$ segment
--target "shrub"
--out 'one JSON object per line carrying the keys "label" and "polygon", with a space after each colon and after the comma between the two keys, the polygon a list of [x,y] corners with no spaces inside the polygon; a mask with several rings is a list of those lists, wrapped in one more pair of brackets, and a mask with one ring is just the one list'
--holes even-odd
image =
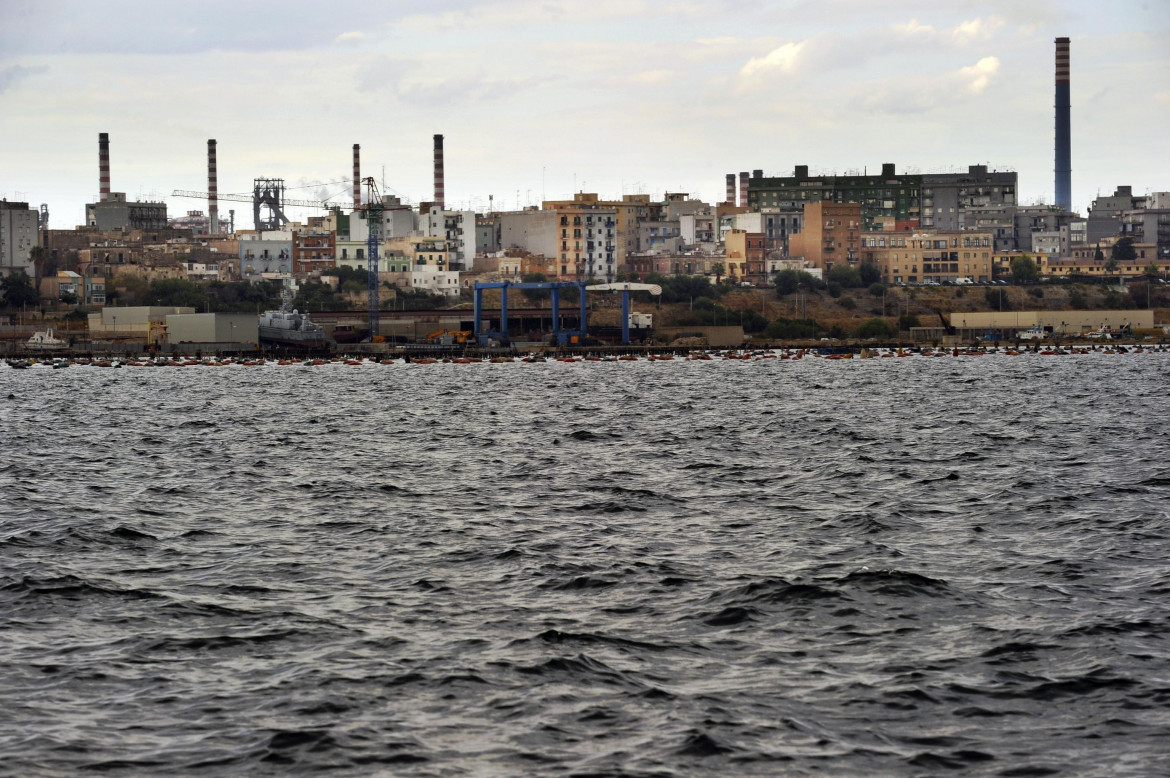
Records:
{"label": "shrub", "polygon": [[895,334],[893,326],[884,318],[874,317],[863,322],[857,329],[856,334],[858,338],[887,338],[891,337]]}
{"label": "shrub", "polygon": [[1040,287],[1033,287],[1028,290],[1028,294],[1033,297],[1039,299],[1044,298],[1044,290]]}
{"label": "shrub", "polygon": [[882,297],[887,292],[887,288],[885,284],[878,282],[874,282],[868,288],[868,293],[875,297]]}
{"label": "shrub", "polygon": [[918,317],[914,314],[905,313],[899,316],[898,323],[899,330],[904,331],[908,331],[912,328],[921,326]]}
{"label": "shrub", "polygon": [[852,297],[848,296],[842,296],[839,300],[839,305],[843,308],[847,310],[854,310],[856,307],[856,303]]}
{"label": "shrub", "polygon": [[764,329],[764,336],[771,339],[802,339],[818,337],[823,330],[813,319],[792,319],[780,318],[769,323]]}

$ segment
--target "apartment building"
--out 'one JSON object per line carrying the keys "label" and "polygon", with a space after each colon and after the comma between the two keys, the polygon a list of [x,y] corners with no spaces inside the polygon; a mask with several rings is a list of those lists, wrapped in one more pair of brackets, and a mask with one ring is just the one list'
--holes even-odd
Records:
{"label": "apartment building", "polygon": [[803,211],[803,228],[801,232],[789,236],[789,256],[803,258],[806,264],[826,271],[836,264],[857,265],[860,261],[861,237],[863,221],[862,204],[854,202],[840,203],[819,200],[805,203]]}

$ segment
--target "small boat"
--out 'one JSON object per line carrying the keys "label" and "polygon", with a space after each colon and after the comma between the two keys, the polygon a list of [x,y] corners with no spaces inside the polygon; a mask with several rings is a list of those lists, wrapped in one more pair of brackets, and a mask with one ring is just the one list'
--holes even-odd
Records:
{"label": "small boat", "polygon": [[62,351],[68,348],[68,342],[55,336],[52,327],[44,331],[39,331],[34,333],[29,339],[26,344],[27,350],[40,352],[53,351]]}

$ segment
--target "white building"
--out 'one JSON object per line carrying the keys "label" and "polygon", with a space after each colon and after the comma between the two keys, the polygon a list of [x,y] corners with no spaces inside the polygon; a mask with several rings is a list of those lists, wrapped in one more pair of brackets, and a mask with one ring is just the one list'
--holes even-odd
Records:
{"label": "white building", "polygon": [[456,271],[437,270],[430,266],[423,265],[407,272],[391,273],[388,280],[401,288],[419,291],[424,291],[449,297],[458,297],[461,291],[460,282],[460,273]]}
{"label": "white building", "polygon": [[[388,195],[383,197],[382,225],[380,235],[382,239],[406,237],[417,232],[419,223],[418,216],[409,206],[402,204],[398,197]],[[367,212],[363,210],[351,212],[349,216],[349,240],[364,243],[368,240]]]}
{"label": "white building", "polygon": [[476,214],[472,211],[461,211],[433,209],[421,217],[420,230],[424,236],[442,238],[446,240],[450,262],[466,270],[472,269],[476,252]]}
{"label": "white building", "polygon": [[239,241],[240,275],[244,280],[257,280],[265,274],[275,274],[286,275],[292,273],[292,242],[291,237],[287,240],[281,239],[243,240]]}
{"label": "white building", "polygon": [[34,275],[30,254],[33,247],[38,244],[37,238],[39,217],[37,212],[29,208],[27,202],[9,202],[5,200],[0,203],[0,274],[7,276],[22,269],[29,277]]}

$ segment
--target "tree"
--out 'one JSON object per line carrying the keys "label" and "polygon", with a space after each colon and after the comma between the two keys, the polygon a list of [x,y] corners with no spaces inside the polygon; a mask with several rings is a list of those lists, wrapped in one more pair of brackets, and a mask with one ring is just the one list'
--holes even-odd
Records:
{"label": "tree", "polygon": [[859,266],[858,271],[863,285],[870,286],[881,281],[881,270],[876,264],[870,261],[865,261]]}
{"label": "tree", "polygon": [[915,314],[906,313],[899,316],[898,323],[898,327],[900,331],[908,331],[912,328],[921,326],[920,325],[918,318]]}
{"label": "tree", "polygon": [[1110,259],[1119,262],[1131,262],[1137,260],[1137,255],[1132,237],[1123,237],[1114,244],[1111,250],[1111,255]]}
{"label": "tree", "polygon": [[198,310],[205,310],[209,308],[207,296],[197,283],[184,279],[175,278],[158,280],[151,284],[143,302],[145,305],[160,306],[192,307]]}
{"label": "tree", "polygon": [[825,278],[827,282],[831,283],[836,282],[841,288],[858,288],[863,286],[862,276],[858,269],[851,267],[846,264],[835,264],[828,272]]}
{"label": "tree", "polygon": [[1013,258],[1011,262],[1011,272],[1013,279],[1016,283],[1032,283],[1038,280],[1040,276],[1039,268],[1034,260],[1029,255],[1025,254],[1021,256]]}
{"label": "tree", "polygon": [[790,269],[785,269],[774,274],[773,280],[778,296],[784,296],[795,292],[802,286],[810,290],[819,288],[823,283],[807,272]]}
{"label": "tree", "polygon": [[1096,246],[1094,257],[1094,261],[1100,263],[1105,263],[1105,257],[1099,243]]}
{"label": "tree", "polygon": [[39,301],[39,295],[33,284],[32,279],[22,270],[17,270],[0,280],[0,287],[5,305],[10,308],[21,308],[25,306],[35,306]]}
{"label": "tree", "polygon": [[875,297],[882,297],[887,291],[887,287],[883,284],[879,282],[870,284],[868,290],[871,295]]}
{"label": "tree", "polygon": [[1006,296],[1002,287],[985,287],[985,300],[988,306],[997,311],[1003,311],[1010,310],[1010,301]]}
{"label": "tree", "polygon": [[887,338],[891,337],[895,334],[893,326],[884,318],[874,317],[863,322],[857,329],[856,334],[858,338],[866,339],[869,338]]}
{"label": "tree", "polygon": [[726,271],[725,265],[721,262],[714,262],[711,266],[711,273],[715,275],[716,279],[716,284],[720,284],[722,277]]}
{"label": "tree", "polygon": [[1151,262],[1143,270],[1143,274],[1148,278],[1158,278],[1161,274],[1159,269],[1156,264]]}
{"label": "tree", "polygon": [[55,260],[50,260],[48,253],[43,246],[37,245],[31,248],[29,256],[30,261],[34,269],[34,276],[38,278],[43,278],[51,275],[55,276],[57,272],[57,264]]}

